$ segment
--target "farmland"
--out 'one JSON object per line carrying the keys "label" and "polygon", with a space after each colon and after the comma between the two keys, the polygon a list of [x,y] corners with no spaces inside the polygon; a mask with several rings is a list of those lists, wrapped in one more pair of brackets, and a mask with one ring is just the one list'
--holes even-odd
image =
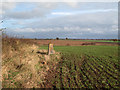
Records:
{"label": "farmland", "polygon": [[111,46],[116,45],[118,45],[119,41],[115,41],[105,40],[57,40],[53,39],[55,40],[51,39],[53,40],[31,40],[31,41],[39,44],[40,45],[48,45],[49,42],[53,43],[55,46],[77,46],[90,45],[113,45]]}
{"label": "farmland", "polygon": [[116,43],[120,41],[107,40],[96,40],[92,39],[94,40],[72,40],[75,41],[79,41],[92,42],[111,42]]}
{"label": "farmland", "polygon": [[120,18],[120,3],[116,2],[111,2],[112,0],[109,2],[106,2],[99,0],[96,3],[91,0],[85,0],[81,2],[80,0],[54,0],[51,2],[47,0],[39,0],[41,1],[29,0],[20,1],[14,0],[1,0],[0,7],[0,48],[1,46],[0,55],[0,89],[28,89],[32,90],[37,89],[59,89],[57,90],[66,89],[70,90],[73,89],[86,89],[101,90],[108,89],[113,90],[120,89],[120,55],[119,57],[120,51],[120,31],[119,33],[120,28],[119,24]]}
{"label": "farmland", "polygon": [[[47,80],[51,83],[46,82],[45,85],[45,87],[53,87],[57,88],[61,87],[68,88],[105,88],[119,88],[119,83],[118,78],[119,80],[118,73],[119,69],[118,56],[118,47],[116,46],[55,46],[54,48],[56,52],[57,51],[61,52],[62,58],[61,56],[61,60],[58,65],[57,69],[55,69],[51,70],[48,76],[45,76],[49,79]],[[39,49],[47,49],[47,46],[43,46]],[[53,77],[48,77],[51,76]]]}
{"label": "farmland", "polygon": [[[118,45],[105,42],[101,45],[91,44],[91,42],[86,42],[67,40],[35,40],[31,39],[27,40],[25,39],[7,38],[3,38],[2,41],[2,50],[3,48],[2,55],[2,87],[5,88],[97,88],[119,88],[119,79],[118,74],[119,76],[118,50]],[[56,53],[51,55],[47,55],[48,45],[49,41],[50,42],[54,43],[54,49]],[[87,43],[84,45],[82,44]]]}

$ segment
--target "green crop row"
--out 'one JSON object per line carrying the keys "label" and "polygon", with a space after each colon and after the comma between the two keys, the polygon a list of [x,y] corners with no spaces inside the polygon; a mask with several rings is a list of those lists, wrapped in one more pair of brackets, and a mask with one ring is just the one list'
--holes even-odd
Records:
{"label": "green crop row", "polygon": [[[117,64],[118,59],[118,47],[116,46],[56,46],[54,47],[55,51],[57,51],[61,52],[61,63],[59,69],[56,70],[59,70],[59,73],[56,73],[56,77],[57,76],[54,80],[53,78],[53,82],[56,82],[56,84],[53,84],[57,87],[68,88],[105,88],[119,88],[118,73],[119,69],[115,67],[117,66],[118,68],[119,64]],[[46,45],[40,48],[43,49],[47,49]]]}

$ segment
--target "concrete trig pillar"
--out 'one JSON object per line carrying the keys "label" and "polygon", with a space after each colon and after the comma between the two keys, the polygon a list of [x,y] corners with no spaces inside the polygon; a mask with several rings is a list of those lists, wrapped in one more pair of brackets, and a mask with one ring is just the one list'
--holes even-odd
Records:
{"label": "concrete trig pillar", "polygon": [[53,54],[54,54],[53,45],[54,44],[50,43],[48,45],[48,55]]}

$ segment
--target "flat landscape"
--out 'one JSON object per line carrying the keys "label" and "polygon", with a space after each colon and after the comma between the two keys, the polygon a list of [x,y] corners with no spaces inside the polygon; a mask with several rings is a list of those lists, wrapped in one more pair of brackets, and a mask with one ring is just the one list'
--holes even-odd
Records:
{"label": "flat landscape", "polygon": [[118,41],[108,40],[31,40],[34,42],[38,43],[40,45],[48,45],[48,43],[52,43],[57,46],[75,46],[88,45],[118,45]]}
{"label": "flat landscape", "polygon": [[[62,58],[61,56],[61,60],[59,63],[57,70],[52,70],[54,71],[49,74],[54,74],[52,78],[48,78],[48,80],[51,80],[50,83],[53,86],[59,88],[57,87],[73,88],[71,87],[76,88],[82,87],[85,88],[102,88],[100,87],[109,88],[117,88],[119,87],[119,83],[118,78],[119,80],[118,73],[119,69],[118,58],[118,47],[116,46],[55,46],[55,50],[61,52]],[[44,46],[39,49],[48,49],[46,48],[48,47]]]}
{"label": "flat landscape", "polygon": [[28,89],[32,90],[37,89],[59,89],[57,90],[66,89],[86,89],[101,90],[107,89],[113,90],[120,89],[120,55],[119,57],[120,51],[120,36],[119,30],[120,28],[118,23],[120,19],[118,13],[120,9],[120,3],[116,2],[103,2],[101,0],[97,0],[98,2],[87,1],[81,2],[78,0],[62,0],[50,1],[48,2],[45,0],[37,2],[38,1],[34,2],[34,0],[27,0],[23,2],[20,0],[18,2],[14,0],[7,0],[8,2],[6,4],[6,0],[2,0],[0,4],[0,38],[1,53],[2,53],[0,62],[1,66],[0,71],[0,88],[7,89]]}
{"label": "flat landscape", "polygon": [[[32,40],[8,38],[4,38],[3,40],[2,71],[2,76],[3,74],[2,80],[2,84],[3,88],[55,88],[97,88],[95,89],[102,88],[119,88],[119,76],[118,49],[119,49],[117,44],[115,44],[117,42],[112,42],[108,45],[105,44],[109,42],[104,42],[104,44],[100,45],[92,44],[90,44],[94,42],[83,41],[61,40]],[[47,54],[48,50],[48,44],[46,44],[51,42],[55,44],[54,45],[55,54],[49,55]],[[70,46],[65,44],[70,43]],[[76,45],[76,43],[80,44],[82,45]],[[83,43],[87,43],[86,42],[88,43],[84,45]]]}

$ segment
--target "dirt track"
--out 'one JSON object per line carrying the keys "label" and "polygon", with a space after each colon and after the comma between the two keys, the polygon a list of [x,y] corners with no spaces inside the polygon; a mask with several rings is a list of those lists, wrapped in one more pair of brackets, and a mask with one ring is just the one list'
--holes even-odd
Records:
{"label": "dirt track", "polygon": [[67,40],[34,40],[34,42],[40,45],[48,45],[49,42],[50,44],[50,42],[57,46],[75,46],[88,45],[111,45],[109,46],[114,45],[118,45],[118,43],[108,42],[91,42],[81,41]]}

